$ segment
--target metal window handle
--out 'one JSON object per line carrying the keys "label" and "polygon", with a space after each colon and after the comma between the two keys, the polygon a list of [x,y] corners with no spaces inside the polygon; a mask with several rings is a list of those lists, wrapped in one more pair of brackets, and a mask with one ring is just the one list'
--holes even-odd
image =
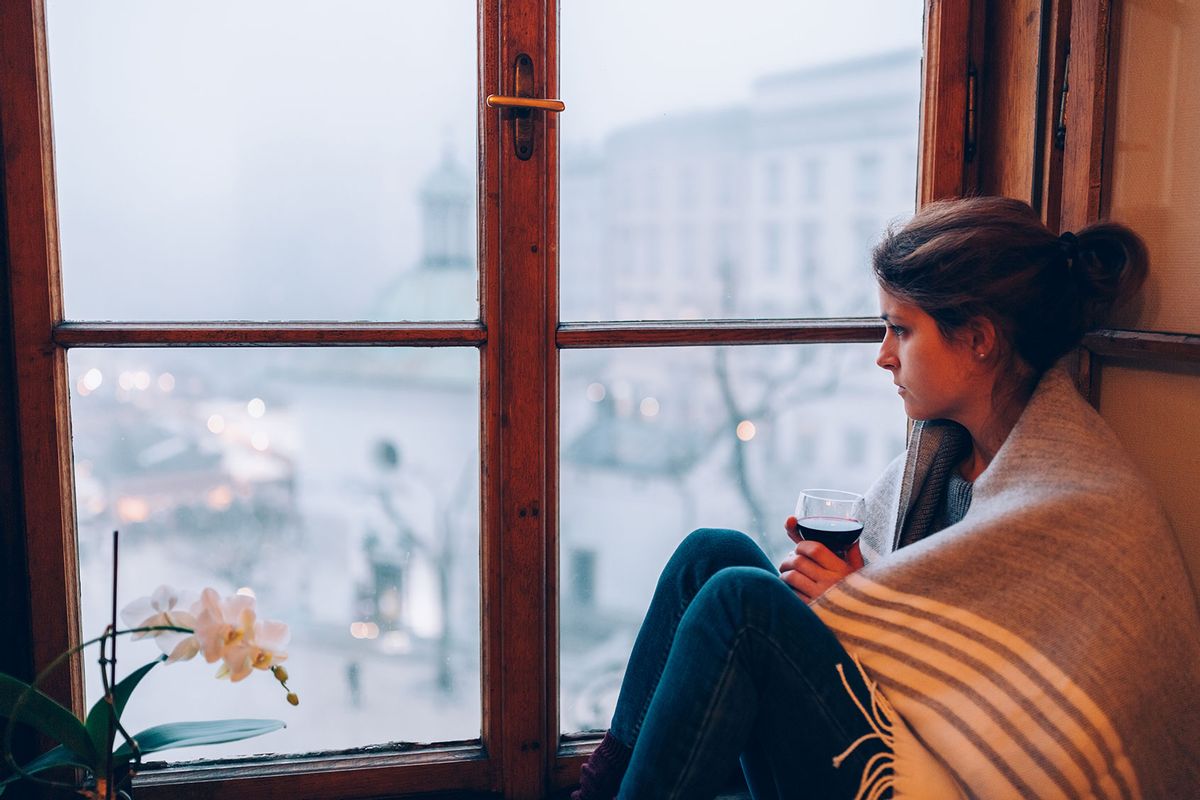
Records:
{"label": "metal window handle", "polygon": [[516,57],[513,73],[513,91],[511,95],[489,95],[485,101],[487,106],[493,108],[508,108],[513,123],[513,137],[515,152],[519,159],[526,160],[532,156],[534,144],[534,129],[532,113],[535,109],[547,111],[560,112],[565,109],[565,104],[560,100],[534,97],[534,79],[532,58],[528,54],[522,53]]}
{"label": "metal window handle", "polygon": [[557,112],[565,111],[565,104],[562,100],[503,96],[499,95],[489,95],[486,99],[486,106],[494,108],[521,108],[538,109]]}

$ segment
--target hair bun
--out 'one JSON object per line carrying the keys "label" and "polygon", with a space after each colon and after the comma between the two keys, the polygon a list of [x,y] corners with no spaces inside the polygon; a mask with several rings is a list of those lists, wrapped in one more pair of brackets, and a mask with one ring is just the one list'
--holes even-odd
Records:
{"label": "hair bun", "polygon": [[1092,304],[1090,323],[1101,324],[1110,309],[1136,292],[1144,282],[1147,274],[1148,255],[1146,246],[1141,238],[1130,229],[1117,223],[1100,222],[1085,227],[1077,235],[1067,234],[1060,236],[1060,243],[1069,235],[1076,243],[1076,253],[1070,266],[1081,292],[1081,299]]}

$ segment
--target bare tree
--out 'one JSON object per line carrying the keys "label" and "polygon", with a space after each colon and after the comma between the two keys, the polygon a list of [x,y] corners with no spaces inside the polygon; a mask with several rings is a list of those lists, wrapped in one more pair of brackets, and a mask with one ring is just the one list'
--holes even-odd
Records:
{"label": "bare tree", "polygon": [[[715,438],[725,438],[733,432],[729,470],[751,521],[752,534],[765,549],[768,545],[764,504],[756,487],[758,483],[752,475],[749,443],[736,435],[737,427],[742,421],[757,421],[769,430],[784,409],[826,398],[836,393],[842,378],[843,366],[837,359],[827,359],[822,364],[802,346],[788,348],[788,358],[766,361],[751,357],[736,377],[731,374],[727,356],[728,347],[716,347],[713,352],[713,375],[724,410],[724,417],[717,425]],[[734,262],[727,259],[721,262],[718,268],[722,284],[722,312],[725,317],[733,316],[738,309]],[[818,303],[814,286],[808,284],[800,306]]]}
{"label": "bare tree", "polygon": [[[418,478],[429,493],[433,504],[434,527],[429,538],[421,537],[397,504],[394,485],[382,479],[373,489],[381,510],[394,529],[397,547],[417,557],[425,559],[435,573],[437,584],[437,601],[441,618],[441,628],[434,653],[437,688],[446,693],[454,692],[455,684],[453,661],[454,636],[453,615],[453,585],[456,551],[459,546],[459,525],[454,521],[459,508],[455,499],[470,496],[470,488],[477,473],[477,459],[469,458],[464,464],[447,497],[437,491],[437,482],[410,467],[406,469],[407,474]],[[401,469],[401,456],[398,448],[391,441],[381,440],[376,447],[376,464],[383,472],[395,472]]]}

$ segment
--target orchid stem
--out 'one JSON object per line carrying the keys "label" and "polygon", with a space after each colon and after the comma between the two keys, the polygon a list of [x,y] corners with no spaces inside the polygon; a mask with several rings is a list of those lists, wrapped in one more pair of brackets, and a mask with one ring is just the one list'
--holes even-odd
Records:
{"label": "orchid stem", "polygon": [[111,800],[113,761],[112,754],[116,728],[116,717],[117,713],[113,696],[113,688],[116,684],[117,642],[116,632],[118,625],[117,607],[118,599],[119,531],[113,530],[112,573],[112,593],[111,626],[109,630],[111,637],[111,657],[108,665],[109,675],[105,691],[105,699],[109,707],[106,755],[106,775],[105,800]]}

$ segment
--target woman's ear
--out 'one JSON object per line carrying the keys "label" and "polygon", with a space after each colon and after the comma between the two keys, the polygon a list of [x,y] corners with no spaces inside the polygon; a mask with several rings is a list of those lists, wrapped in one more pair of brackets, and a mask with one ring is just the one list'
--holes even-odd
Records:
{"label": "woman's ear", "polygon": [[964,343],[969,347],[974,357],[981,363],[989,363],[995,354],[998,341],[998,334],[995,324],[987,317],[979,316],[968,321],[961,329]]}

